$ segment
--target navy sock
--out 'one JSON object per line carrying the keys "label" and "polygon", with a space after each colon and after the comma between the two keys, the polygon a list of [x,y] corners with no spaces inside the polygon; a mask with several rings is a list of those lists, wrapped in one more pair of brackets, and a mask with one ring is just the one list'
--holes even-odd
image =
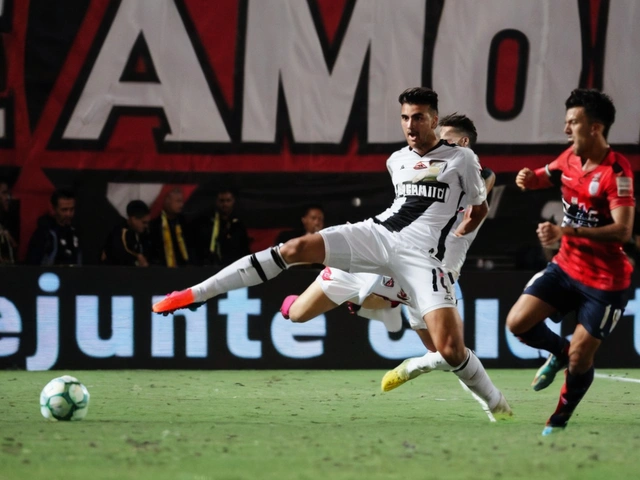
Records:
{"label": "navy sock", "polygon": [[534,348],[542,349],[548,351],[560,359],[564,361],[566,360],[568,355],[569,341],[550,330],[544,322],[542,322],[537,324],[529,330],[517,336],[522,342]]}
{"label": "navy sock", "polygon": [[565,382],[562,387],[558,404],[556,410],[549,419],[547,423],[548,425],[564,427],[569,420],[574,411],[588,390],[594,378],[594,370],[593,365],[588,371],[583,374],[570,374],[567,368]]}

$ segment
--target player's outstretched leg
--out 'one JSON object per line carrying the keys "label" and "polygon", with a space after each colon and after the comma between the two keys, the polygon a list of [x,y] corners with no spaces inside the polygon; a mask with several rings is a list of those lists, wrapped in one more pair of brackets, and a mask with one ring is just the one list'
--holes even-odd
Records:
{"label": "player's outstretched leg", "polygon": [[429,352],[421,357],[415,357],[407,359],[399,365],[385,374],[381,382],[381,389],[385,392],[395,389],[408,381],[417,377],[422,374],[430,372],[434,370],[451,370],[452,368],[444,359],[440,353],[436,352]]}
{"label": "player's outstretched leg", "polygon": [[582,374],[571,374],[567,368],[566,373],[565,381],[561,389],[560,396],[556,410],[548,420],[542,434],[543,436],[547,436],[565,429],[570,418],[578,405],[588,390],[593,381],[594,375],[593,365],[588,371]]}
{"label": "player's outstretched leg", "polygon": [[243,257],[220,271],[203,282],[187,289],[169,294],[166,298],[153,305],[152,310],[157,313],[168,314],[183,308],[188,308],[195,303],[204,302],[209,299],[232,290],[259,284],[275,277],[288,267],[279,252],[279,247],[274,247]]}

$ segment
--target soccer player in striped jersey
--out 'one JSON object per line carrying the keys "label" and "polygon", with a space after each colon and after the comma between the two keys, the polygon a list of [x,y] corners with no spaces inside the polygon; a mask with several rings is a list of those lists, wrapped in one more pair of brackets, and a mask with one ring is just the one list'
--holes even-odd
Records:
{"label": "soccer player in striped jersey", "polygon": [[[402,287],[391,277],[366,273],[350,273],[337,269],[327,267],[300,296],[292,295],[286,297],[281,308],[282,316],[295,322],[305,322],[346,302],[351,312],[363,317],[383,322],[389,332],[399,331],[402,327],[402,317],[399,304],[407,305],[410,324],[415,329],[429,352],[422,356],[408,359],[386,374],[382,380],[381,387],[383,391],[389,391],[422,374],[435,370],[451,371],[452,367],[445,362],[440,354],[436,351],[426,326],[419,316],[403,298],[404,294]],[[458,146],[473,148],[477,140],[477,132],[473,121],[466,116],[456,113],[439,119],[439,134],[441,139]],[[457,237],[451,232],[447,238],[444,265],[457,281],[469,247],[479,229],[463,237]],[[495,174],[489,169],[485,168],[482,172],[488,194],[495,182]],[[461,207],[457,221],[462,221],[465,209]],[[484,403],[483,407],[491,419],[495,419]]]}
{"label": "soccer player in striped jersey", "polygon": [[[564,429],[576,408],[590,387],[594,376],[594,356],[601,343],[614,329],[625,308],[631,279],[632,267],[623,250],[623,244],[629,240],[632,233],[635,205],[632,170],[629,161],[623,156],[613,151],[607,141],[607,134],[615,119],[615,107],[608,96],[596,90],[575,89],[566,101],[565,130],[571,146],[547,166],[533,171],[525,167],[517,174],[516,183],[523,191],[560,185],[565,216],[561,225],[545,222],[538,225],[537,234],[543,246],[561,241],[560,249],[542,274],[527,287],[508,314],[507,326],[521,341],[535,348],[547,350],[551,353],[547,361],[537,372],[533,382],[534,391],[546,388],[553,380],[557,372],[567,367],[557,408],[547,421],[542,435],[547,435]],[[576,311],[577,324],[570,341],[552,332],[543,322],[548,316]]]}
{"label": "soccer player in striped jersey", "polygon": [[[427,326],[435,347],[459,378],[488,403],[490,409],[510,410],[504,396],[492,383],[475,355],[465,347],[451,277],[444,269],[443,261],[445,254],[447,237],[451,232],[460,237],[473,232],[487,215],[486,191],[479,164],[472,150],[457,147],[439,139],[435,131],[438,121],[438,95],[428,88],[418,87],[405,90],[399,96],[401,125],[408,145],[392,154],[386,162],[395,190],[395,200],[389,208],[375,217],[362,222],[323,229],[319,233],[304,236],[240,259],[203,282],[185,290],[173,293],[152,307],[156,313],[167,313],[203,301],[234,289],[255,285],[273,278],[292,265],[299,263],[320,263],[347,271],[375,273],[394,277],[404,288],[407,300],[412,303]],[[468,207],[462,220],[453,232],[463,197],[467,199]]]}

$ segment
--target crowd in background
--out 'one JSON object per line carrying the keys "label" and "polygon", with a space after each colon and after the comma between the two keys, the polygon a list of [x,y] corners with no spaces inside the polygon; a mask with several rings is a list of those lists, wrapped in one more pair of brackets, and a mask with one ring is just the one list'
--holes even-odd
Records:
{"label": "crowd in background", "polygon": [[[141,200],[133,200],[127,205],[126,217],[116,224],[104,240],[100,262],[105,265],[178,267],[185,266],[225,266],[250,253],[252,240],[244,223],[235,211],[236,196],[231,190],[219,190],[214,196],[211,207],[206,213],[189,220],[183,215],[184,197],[182,190],[175,187],[162,198],[162,209],[159,215],[151,219],[151,208]],[[9,181],[0,178],[0,265],[24,264],[33,265],[83,265],[83,243],[74,223],[76,200],[73,190],[60,188],[51,195],[49,212],[40,217],[35,231],[27,241],[26,257],[23,262],[19,261],[20,225],[17,204],[12,201]],[[325,211],[320,204],[307,204],[300,213],[298,228],[280,230],[272,243],[276,245],[305,234],[317,232],[325,226]],[[515,269],[540,270],[557,251],[558,244],[553,247],[528,248],[526,252],[517,252]],[[636,214],[633,240],[625,248],[631,261],[636,264],[640,256],[640,215]],[[558,223],[562,222],[562,207],[559,201],[547,206],[541,213],[543,219]],[[479,268],[490,269],[485,265],[475,265]]]}
{"label": "crowd in background", "polygon": [[[159,215],[151,219],[151,208],[140,199],[130,201],[126,208],[126,215],[108,234],[101,252],[101,263],[107,265],[133,266],[144,267],[156,265],[170,267],[195,266],[225,266],[250,253],[251,239],[244,224],[235,212],[235,194],[229,190],[219,190],[208,212],[188,221],[183,214],[184,196],[181,189],[175,188],[166,193],[162,201],[162,209]],[[74,223],[76,196],[72,189],[59,188],[51,195],[49,212],[39,218],[34,232],[29,239],[24,263],[31,265],[83,265],[83,243]],[[18,264],[18,246],[20,241],[19,212],[11,200],[10,185],[8,181],[0,179],[0,265]],[[324,227],[324,209],[319,205],[307,205],[302,213],[300,228],[281,231],[274,241],[274,245],[307,233],[315,233]]]}

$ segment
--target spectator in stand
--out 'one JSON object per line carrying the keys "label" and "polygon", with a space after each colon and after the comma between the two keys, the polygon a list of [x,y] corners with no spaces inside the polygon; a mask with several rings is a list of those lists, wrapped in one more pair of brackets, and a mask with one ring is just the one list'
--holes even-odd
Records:
{"label": "spectator in stand", "polygon": [[236,200],[233,192],[228,189],[223,189],[216,194],[215,210],[212,215],[206,215],[195,220],[191,231],[194,244],[195,263],[202,265],[214,265],[225,266],[249,254],[250,240],[243,222],[235,214],[234,209]]}
{"label": "spectator in stand", "polygon": [[19,231],[18,224],[18,217],[11,208],[11,193],[9,183],[6,179],[0,178],[0,265],[15,264],[15,256],[18,244],[18,235]]}
{"label": "spectator in stand", "polygon": [[275,240],[275,245],[279,245],[287,242],[288,240],[310,234],[316,233],[324,228],[324,219],[325,215],[322,206],[316,204],[312,204],[305,207],[303,215],[301,219],[302,226],[300,228],[281,232]]}
{"label": "spectator in stand", "polygon": [[163,201],[163,209],[160,215],[151,221],[149,227],[152,250],[151,263],[158,265],[163,265],[169,267],[179,267],[188,265],[190,262],[189,254],[187,246],[188,242],[185,236],[184,221],[182,216],[182,212],[184,205],[184,197],[181,188],[175,188],[167,193]]}
{"label": "spectator in stand", "polygon": [[53,193],[50,200],[51,206],[51,212],[39,218],[37,228],[30,240],[27,253],[27,263],[33,265],[82,265],[82,256],[80,242],[76,229],[72,224],[74,218],[76,201],[74,191],[62,188]]}
{"label": "spectator in stand", "polygon": [[151,251],[149,236],[150,209],[142,200],[132,200],[127,206],[127,220],[114,228],[107,238],[105,246],[102,253],[102,262],[109,265],[134,266],[145,267],[149,266],[148,256]]}

